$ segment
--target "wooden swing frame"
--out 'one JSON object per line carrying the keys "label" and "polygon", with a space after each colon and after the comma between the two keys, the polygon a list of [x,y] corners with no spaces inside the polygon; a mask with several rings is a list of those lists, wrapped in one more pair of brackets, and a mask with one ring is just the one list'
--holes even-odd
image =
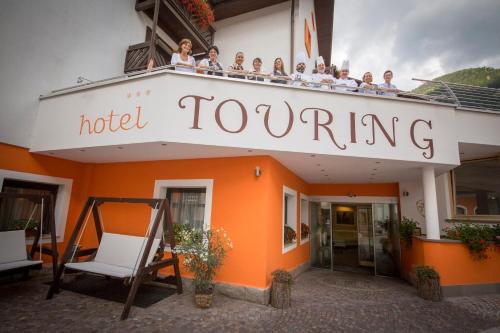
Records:
{"label": "wooden swing frame", "polygon": [[58,293],[60,288],[60,282],[66,268],[66,264],[73,258],[88,257],[87,261],[93,260],[97,252],[97,248],[81,249],[75,249],[75,243],[84,223],[85,218],[91,208],[99,244],[101,242],[103,231],[100,213],[99,206],[105,203],[121,203],[144,204],[148,205],[153,209],[158,208],[155,218],[151,227],[149,235],[137,268],[136,274],[131,277],[132,281],[128,296],[121,315],[121,320],[127,319],[133,302],[135,298],[138,288],[142,282],[149,280],[165,283],[164,281],[158,278],[158,270],[170,266],[174,266],[175,282],[178,295],[183,292],[178,258],[175,252],[171,252],[172,258],[163,259],[164,254],[165,244],[162,236],[159,247],[154,258],[150,264],[146,266],[149,254],[163,216],[166,216],[166,230],[171,249],[175,248],[175,241],[169,203],[167,199],[131,198],[99,197],[89,197],[86,202],[77,221],[61,261],[59,264],[54,280],[48,292],[46,299],[51,299],[54,293]]}
{"label": "wooden swing frame", "polygon": [[[50,248],[44,247],[42,245],[41,252],[52,257],[52,272],[55,279],[57,268],[58,257],[54,208],[54,199],[52,194],[26,194],[6,192],[0,192],[0,200],[5,199],[25,199],[31,201],[36,204],[43,204],[47,206],[49,225],[49,229],[51,240],[51,244]],[[28,277],[30,269],[41,269],[42,264],[31,266],[16,268],[2,272],[2,275],[13,274],[20,272],[24,272],[26,278]],[[28,259],[32,260],[35,256],[37,252],[40,252],[39,241],[40,243],[40,232],[37,232],[33,239],[31,250],[30,250]],[[40,224],[43,224],[43,215]]]}

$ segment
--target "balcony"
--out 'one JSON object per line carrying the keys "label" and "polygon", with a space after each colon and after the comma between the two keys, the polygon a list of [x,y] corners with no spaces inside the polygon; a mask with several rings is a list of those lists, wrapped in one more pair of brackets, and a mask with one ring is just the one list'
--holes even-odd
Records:
{"label": "balcony", "polygon": [[[151,44],[149,40],[145,42],[129,46],[126,53],[124,72],[128,73],[136,71],[146,70],[148,63],[150,52]],[[155,44],[154,63],[155,67],[160,67],[168,65],[172,54],[172,50],[161,39],[157,39]]]}
{"label": "balcony", "polygon": [[[215,30],[211,26],[204,30],[201,28],[197,18],[190,14],[184,7],[179,0],[160,0],[158,19],[158,26],[170,36],[174,41],[179,41],[183,38],[187,37],[191,39],[193,44],[193,54],[206,53],[212,44]],[[155,0],[137,0],[135,7],[136,11],[142,11],[154,21],[154,14]]]}
{"label": "balcony", "polygon": [[[458,144],[455,123],[455,106],[434,102],[319,89],[175,71],[163,68],[148,73],[144,72],[62,90],[41,97],[31,151],[79,161],[104,162],[238,156],[253,154],[273,156],[291,168],[297,167],[311,158],[324,158],[324,163],[346,168],[355,173],[362,168],[364,159],[390,160],[389,169],[407,170],[431,164],[443,172],[459,164]],[[357,168],[348,167],[346,162],[356,162]]]}

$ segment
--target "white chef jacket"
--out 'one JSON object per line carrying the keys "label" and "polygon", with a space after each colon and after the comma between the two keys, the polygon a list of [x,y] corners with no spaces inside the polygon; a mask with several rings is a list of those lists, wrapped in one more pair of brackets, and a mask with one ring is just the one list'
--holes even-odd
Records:
{"label": "white chef jacket", "polygon": [[331,88],[331,86],[326,84],[327,83],[321,83],[322,80],[332,80],[334,85],[335,83],[335,77],[334,79],[333,75],[324,73],[315,73],[313,74],[312,75],[312,82],[314,87],[318,88],[327,89],[327,90]]}
{"label": "white chef jacket", "polygon": [[293,81],[292,80],[292,85],[297,87],[304,86],[310,86],[311,80],[311,76],[307,74],[298,72],[294,72],[294,73],[290,75],[290,76]]}
{"label": "white chef jacket", "polygon": [[[351,79],[344,79],[340,78],[336,80],[335,84],[336,86],[334,88],[335,91],[344,92],[352,92],[356,89],[351,89],[347,88],[347,87],[351,87],[356,88],[358,87],[356,81],[355,81]],[[338,85],[344,85],[345,87],[338,87]]]}

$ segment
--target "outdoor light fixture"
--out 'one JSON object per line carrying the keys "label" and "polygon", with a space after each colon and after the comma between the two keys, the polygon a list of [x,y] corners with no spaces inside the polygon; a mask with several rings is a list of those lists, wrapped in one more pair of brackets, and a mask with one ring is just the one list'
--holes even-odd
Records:
{"label": "outdoor light fixture", "polygon": [[87,83],[92,83],[94,82],[82,76],[79,76],[77,79],[77,84],[80,84],[84,82],[85,81],[89,82]]}
{"label": "outdoor light fixture", "polygon": [[407,191],[403,191],[402,194],[404,197],[408,197],[409,196],[409,192]]}
{"label": "outdoor light fixture", "polygon": [[255,171],[255,175],[256,177],[260,177],[262,173],[262,171],[260,167],[261,166],[256,166]]}

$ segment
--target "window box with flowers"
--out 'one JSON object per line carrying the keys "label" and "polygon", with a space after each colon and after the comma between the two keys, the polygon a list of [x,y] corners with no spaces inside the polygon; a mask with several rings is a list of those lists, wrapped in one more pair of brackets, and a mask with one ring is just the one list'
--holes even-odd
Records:
{"label": "window box with flowers", "polygon": [[183,6],[192,16],[197,22],[199,26],[202,30],[206,30],[214,21],[214,14],[212,9],[210,5],[207,0],[179,0]]}

